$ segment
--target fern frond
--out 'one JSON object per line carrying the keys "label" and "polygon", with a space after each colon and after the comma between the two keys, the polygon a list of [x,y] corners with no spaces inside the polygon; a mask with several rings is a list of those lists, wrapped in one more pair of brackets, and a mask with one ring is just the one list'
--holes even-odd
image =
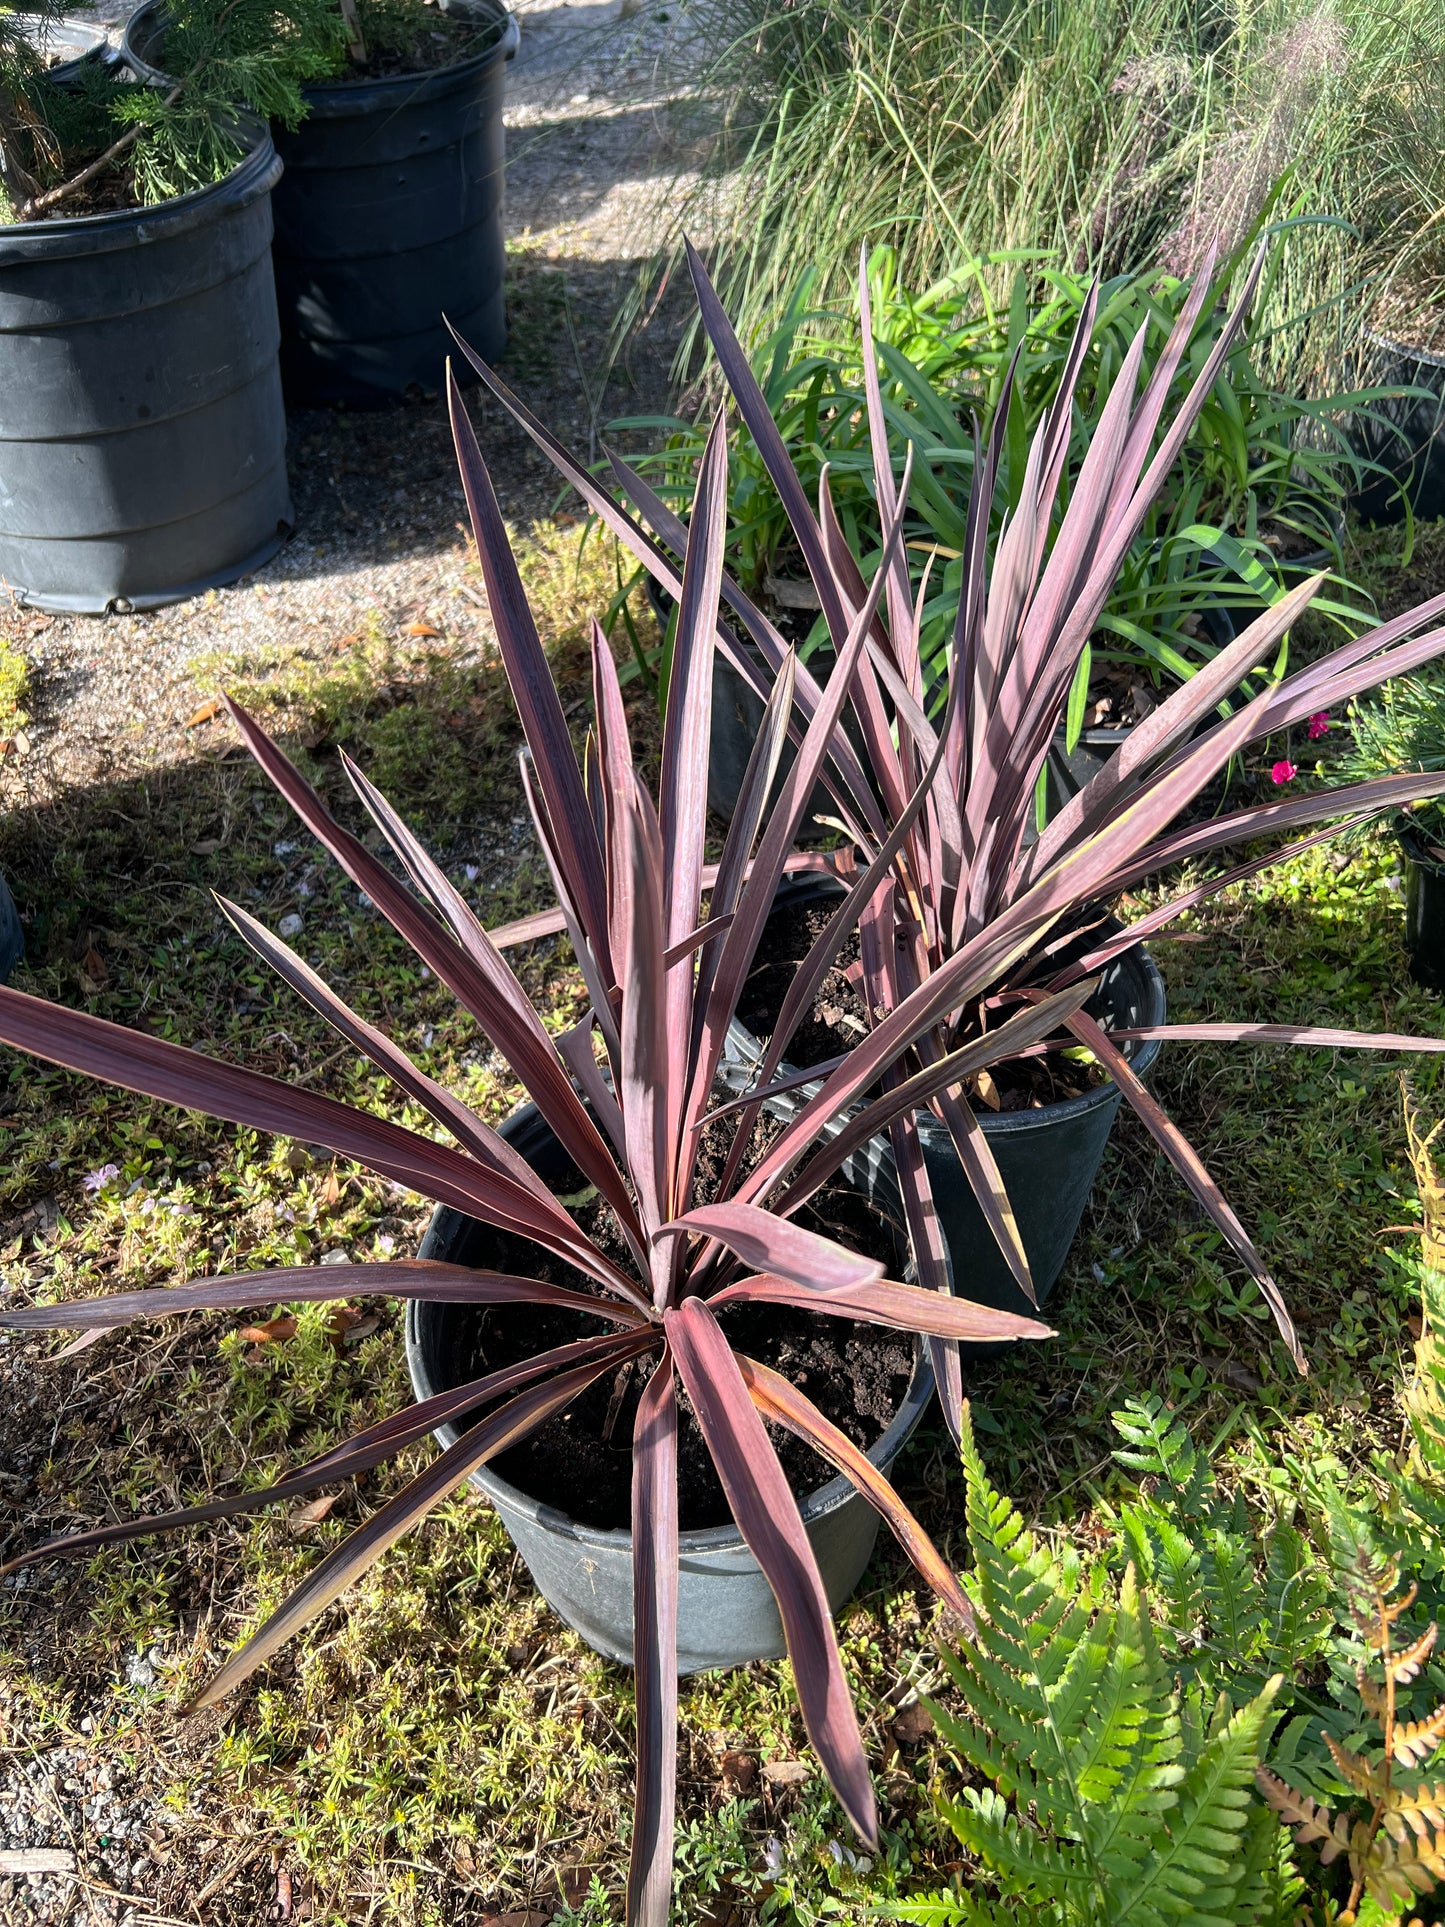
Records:
{"label": "fern frond", "polygon": [[1114,1460],[1145,1478],[1155,1478],[1169,1487],[1177,1510],[1187,1516],[1200,1512],[1213,1486],[1213,1475],[1207,1461],[1197,1451],[1183,1421],[1173,1421],[1157,1394],[1141,1400],[1132,1399],[1111,1415],[1116,1429],[1132,1450],[1114,1450]]}
{"label": "fern frond", "polygon": [[1333,1815],[1330,1810],[1309,1796],[1298,1792],[1261,1764],[1255,1768],[1255,1779],[1259,1790],[1270,1806],[1280,1813],[1286,1824],[1295,1828],[1297,1842],[1302,1845],[1319,1844],[1321,1863],[1328,1864],[1342,1852],[1348,1852],[1350,1842],[1348,1829],[1344,1820]]}
{"label": "fern frond", "polygon": [[1385,1797],[1384,1824],[1396,1840],[1403,1840],[1408,1832],[1423,1837],[1430,1828],[1445,1829],[1445,1784],[1427,1784],[1406,1793],[1392,1787]]}
{"label": "fern frond", "polygon": [[[1243,1869],[1238,1854],[1239,1840],[1248,1823],[1250,1793],[1266,1721],[1283,1680],[1277,1676],[1247,1706],[1233,1711],[1224,1699],[1206,1745],[1178,1788],[1178,1805],[1137,1882],[1116,1898],[1118,1920],[1141,1924],[1226,1908]],[[1208,1908],[1196,1904],[1208,1888]]]}
{"label": "fern frond", "polygon": [[1392,1655],[1388,1663],[1389,1669],[1397,1684],[1408,1684],[1418,1675],[1435,1644],[1438,1636],[1438,1625],[1433,1620],[1421,1635],[1404,1651]]}
{"label": "fern frond", "polygon": [[1312,1555],[1303,1537],[1291,1524],[1280,1522],[1269,1538],[1264,1580],[1266,1639],[1269,1668],[1289,1675],[1318,1658],[1326,1646],[1333,1626],[1326,1572],[1321,1561]]}
{"label": "fern frond", "polygon": [[1365,1888],[1380,1905],[1400,1907],[1414,1899],[1416,1894],[1428,1893],[1445,1878],[1445,1830],[1433,1836],[1401,1843],[1385,1838],[1377,1838],[1364,1869]]}
{"label": "fern frond", "polygon": [[1214,1637],[1226,1651],[1241,1658],[1250,1654],[1264,1622],[1263,1605],[1256,1577],[1252,1543],[1244,1535],[1215,1526],[1206,1533],[1204,1554],[1201,1566],[1201,1583],[1206,1613]]}
{"label": "fern frond", "polygon": [[1049,1904],[1064,1908],[1086,1896],[1095,1883],[1095,1872],[1085,1851],[1074,1843],[1046,1838],[1037,1826],[1020,1819],[1004,1799],[991,1789],[967,1789],[962,1802],[940,1802],[940,1812],[964,1846],[987,1865],[990,1875],[1003,1894],[1016,1896],[1034,1905]]}
{"label": "fern frond", "polygon": [[1382,1790],[1381,1776],[1367,1761],[1343,1747],[1327,1732],[1324,1736],[1327,1748],[1342,1779],[1357,1792],[1372,1799]]}
{"label": "fern frond", "polygon": [[1445,1703],[1425,1719],[1396,1725],[1394,1739],[1394,1758],[1404,1766],[1418,1766],[1445,1738]]}

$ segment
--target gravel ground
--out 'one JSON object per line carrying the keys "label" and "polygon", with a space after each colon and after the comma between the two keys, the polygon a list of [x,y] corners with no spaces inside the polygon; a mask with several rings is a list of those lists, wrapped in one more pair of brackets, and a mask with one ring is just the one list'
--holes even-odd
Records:
{"label": "gravel ground", "polygon": [[[292,416],[289,462],[298,523],[293,541],[257,576],[193,602],[150,614],[71,619],[0,606],[0,629],[31,663],[30,724],[0,761],[0,810],[46,816],[88,787],[159,772],[213,750],[212,729],[188,726],[208,691],[206,668],[219,651],[252,659],[277,646],[318,661],[347,633],[378,623],[394,634],[423,621],[451,648],[488,648],[491,630],[459,526],[465,514],[443,408],[433,399],[370,415],[307,411]],[[597,425],[612,415],[656,409],[665,399],[676,320],[664,312],[604,384],[610,317],[640,262],[671,183],[690,161],[672,105],[690,51],[674,4],[638,9],[625,0],[549,5],[520,0],[522,46],[509,78],[508,231],[513,244],[508,378],[572,446],[594,449]],[[65,1743],[37,1748],[22,1686],[0,1675],[0,1922],[72,1927],[103,1921],[141,1927],[290,1918],[290,1878],[266,1840],[243,1832],[244,1817],[211,1801],[196,1763],[206,1751],[197,1723],[144,1717],[162,1702],[171,1654],[143,1644],[120,1661],[115,1678],[79,1682],[70,1706],[48,1710]],[[20,1508],[56,1423],[54,1382],[27,1360],[27,1347],[0,1339],[0,1494]],[[472,404],[506,515],[523,534],[557,499],[552,473],[493,407]],[[123,1736],[141,1720],[146,1743],[131,1747]],[[93,14],[113,25],[126,10],[100,7]],[[33,1581],[25,1574],[7,1583],[13,1599]],[[167,1799],[180,1775],[187,1789],[178,1806]],[[82,1374],[68,1398],[92,1396]]]}

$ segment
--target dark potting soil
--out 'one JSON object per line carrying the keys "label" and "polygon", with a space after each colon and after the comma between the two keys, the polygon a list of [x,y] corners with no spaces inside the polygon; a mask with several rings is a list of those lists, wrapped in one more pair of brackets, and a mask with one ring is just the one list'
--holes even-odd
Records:
{"label": "dark potting soil", "polygon": [[[786,1376],[853,1442],[866,1451],[883,1435],[903,1402],[913,1367],[913,1341],[905,1334],[780,1306],[734,1306],[721,1309],[718,1319],[733,1346]],[[603,1375],[563,1413],[491,1463],[498,1475],[536,1500],[585,1525],[603,1529],[630,1527],[633,1427],[638,1401],[655,1365],[650,1356]],[[583,1337],[618,1330],[611,1322],[544,1306],[451,1307],[448,1317],[450,1381],[459,1384]],[[894,1231],[853,1187],[834,1181],[796,1220],[880,1261],[897,1277],[900,1247]],[[729,1525],[732,1516],[692,1409],[683,1395],[679,1411],[679,1521],[684,1532]],[[595,1294],[593,1283],[528,1241],[488,1231],[487,1265],[499,1271],[540,1278]],[[792,1433],[767,1426],[793,1492],[803,1497],[831,1481],[833,1469]],[[596,1242],[631,1270],[612,1212],[595,1198],[571,1213]],[[705,1175],[697,1187],[699,1201],[711,1194]],[[719,1148],[725,1150],[730,1134],[719,1133]]]}
{"label": "dark potting soil", "polygon": [[[764,1041],[770,1036],[787,992],[802,962],[836,910],[836,901],[790,900],[776,905],[766,923],[736,1011],[740,1021]],[[785,1052],[786,1061],[799,1070],[828,1060],[855,1046],[868,1031],[864,999],[846,973],[861,955],[857,930],[849,935]],[[1009,1111],[1036,1108],[1084,1093],[1103,1079],[1089,1067],[1057,1055],[1019,1060],[996,1067],[975,1098],[975,1109]]]}

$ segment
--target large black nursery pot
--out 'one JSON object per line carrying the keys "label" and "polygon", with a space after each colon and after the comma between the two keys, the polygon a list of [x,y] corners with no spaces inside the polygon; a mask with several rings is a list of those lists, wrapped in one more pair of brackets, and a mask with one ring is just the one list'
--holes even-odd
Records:
{"label": "large black nursery pot", "polygon": [[256,131],[239,166],[223,181],[158,206],[0,227],[0,581],[22,601],[43,609],[92,613],[160,606],[234,579],[265,562],[287,536],[293,518],[284,460],[286,430],[277,361],[278,325],[271,261],[271,193],[282,168],[268,134]]}
{"label": "large black nursery pot", "polygon": [[1369,412],[1351,417],[1351,437],[1359,454],[1380,465],[1385,472],[1374,475],[1353,495],[1351,505],[1366,523],[1389,524],[1405,520],[1407,498],[1413,516],[1427,521],[1445,515],[1445,355],[1402,344],[1380,333],[1367,334],[1367,365],[1364,372],[1368,385],[1390,385],[1417,391],[1371,404]]}
{"label": "large black nursery pot", "polygon": [[[518,45],[518,23],[496,0],[471,0],[448,10],[494,22],[496,36],[482,52],[445,68],[369,81],[320,83],[304,88],[308,117],[294,130],[272,129],[286,170],[275,195],[275,275],[282,333],[281,368],[287,399],[294,405],[380,406],[413,391],[438,391],[451,353],[460,380],[474,379],[446,326],[446,319],[487,360],[501,355],[506,339],[503,299],[504,72]],[[124,46],[128,64],[151,84],[165,84],[161,0],[146,0],[127,25]]]}
{"label": "large black nursery pot", "polygon": [[[1058,1279],[1086,1208],[1123,1095],[1112,1079],[1076,1097],[1030,1110],[978,1114],[1016,1217],[1040,1305],[1045,1304]],[[958,1296],[1027,1317],[1036,1311],[1019,1288],[977,1204],[946,1128],[927,1110],[916,1113],[923,1152]],[[1163,977],[1141,944],[1110,963],[1088,1008],[1106,1030],[1160,1025],[1167,1019]],[[728,1036],[729,1079],[741,1088],[760,1056],[760,1043],[736,1020]],[[840,887],[826,879],[806,876],[785,879],[779,890],[779,904],[838,897]],[[1124,1052],[1136,1073],[1146,1076],[1158,1056],[1160,1041],[1126,1042]]]}
{"label": "large black nursery pot", "polygon": [[[632,1664],[633,1610],[631,1530],[585,1526],[538,1502],[484,1465],[470,1476],[492,1501],[540,1591],[556,1613],[599,1653],[621,1664]],[[785,1649],[781,1620],[770,1587],[739,1532],[730,1525],[679,1535],[678,1668],[683,1675],[783,1656]],[[814,1551],[831,1609],[836,1611],[854,1591],[869,1561],[879,1528],[879,1514],[841,1475],[799,1500],[801,1515]],[[467,1307],[412,1301],[406,1314],[406,1352],[413,1389],[420,1400],[462,1382],[457,1360],[458,1335]],[[528,1103],[501,1126],[504,1135],[550,1185],[566,1196],[582,1180],[535,1106]],[[421,1247],[420,1257],[487,1268],[494,1237],[487,1226],[447,1207],[438,1207]],[[903,1406],[867,1456],[885,1471],[920,1420],[934,1387],[925,1347],[916,1344],[914,1369]],[[894,1227],[902,1227],[901,1203],[889,1163],[868,1155],[845,1164],[844,1175],[860,1186]],[[444,1448],[456,1442],[461,1428],[447,1423],[434,1434]]]}
{"label": "large black nursery pot", "polygon": [[1405,859],[1406,936],[1411,973],[1417,981],[1436,992],[1445,991],[1445,867],[1412,826],[1399,830],[1399,839]]}

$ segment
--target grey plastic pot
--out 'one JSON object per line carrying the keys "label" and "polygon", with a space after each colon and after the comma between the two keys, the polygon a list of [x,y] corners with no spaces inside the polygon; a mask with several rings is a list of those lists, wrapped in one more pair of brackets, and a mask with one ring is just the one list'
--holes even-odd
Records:
{"label": "grey plastic pot", "polygon": [[[541,1592],[556,1613],[598,1652],[619,1663],[632,1664],[633,1595],[631,1533],[584,1526],[525,1494],[485,1465],[472,1474],[473,1482],[491,1500]],[[783,1656],[785,1645],[778,1610],[768,1583],[739,1533],[731,1527],[681,1533],[679,1545],[678,1662],[682,1675]],[[876,1510],[840,1475],[799,1502],[832,1611],[853,1593],[871,1557],[880,1522]],[[420,1400],[459,1382],[452,1360],[460,1307],[414,1301],[408,1305],[405,1332],[407,1362],[414,1391]],[[511,1143],[552,1184],[565,1193],[581,1181],[535,1107],[529,1103],[500,1127]],[[420,1249],[421,1257],[485,1267],[492,1236],[488,1227],[447,1207],[438,1207]],[[919,1345],[905,1402],[868,1457],[885,1471],[917,1425],[932,1395],[933,1381],[925,1349]],[[869,1156],[843,1167],[897,1227],[902,1209],[889,1161]],[[448,1423],[434,1433],[444,1447],[454,1443],[460,1432]]]}
{"label": "grey plastic pot", "polygon": [[[459,379],[472,379],[442,318],[489,361],[501,355],[506,339],[503,299],[504,74],[519,42],[517,20],[492,0],[472,0],[462,11],[496,22],[496,38],[483,52],[443,69],[370,81],[315,84],[304,89],[308,116],[297,128],[273,130],[286,171],[275,196],[275,275],[282,330],[281,368],[287,398],[294,405],[377,406],[415,390],[434,392],[443,384],[447,356],[453,355]],[[147,0],[128,25],[124,42],[128,63],[153,85],[161,80],[163,16],[156,0]]]}
{"label": "grey plastic pot", "polygon": [[[1112,1080],[1071,1099],[1021,1112],[982,1112],[980,1120],[1015,1213],[1040,1305],[1046,1303],[1059,1277],[1085,1211],[1123,1095]],[[1034,1310],[1018,1287],[975,1200],[947,1130],[929,1112],[918,1113],[919,1135],[959,1297],[1028,1317]],[[1109,964],[1089,1008],[1110,1029],[1162,1025],[1167,1011],[1163,979],[1142,944]],[[758,1040],[736,1022],[728,1039],[728,1079],[742,1088],[761,1054]],[[840,887],[826,879],[806,876],[783,881],[779,901],[836,896]],[[1146,1077],[1162,1046],[1153,1040],[1124,1046],[1135,1072]],[[818,1086],[804,1086],[804,1098]]]}
{"label": "grey plastic pot", "polygon": [[268,135],[258,129],[246,157],[226,180],[152,208],[0,227],[0,579],[20,600],[43,609],[89,613],[155,607],[233,580],[263,563],[289,534],[292,512],[285,467],[285,421],[277,362],[278,328],[270,255],[270,194],[281,168]]}

